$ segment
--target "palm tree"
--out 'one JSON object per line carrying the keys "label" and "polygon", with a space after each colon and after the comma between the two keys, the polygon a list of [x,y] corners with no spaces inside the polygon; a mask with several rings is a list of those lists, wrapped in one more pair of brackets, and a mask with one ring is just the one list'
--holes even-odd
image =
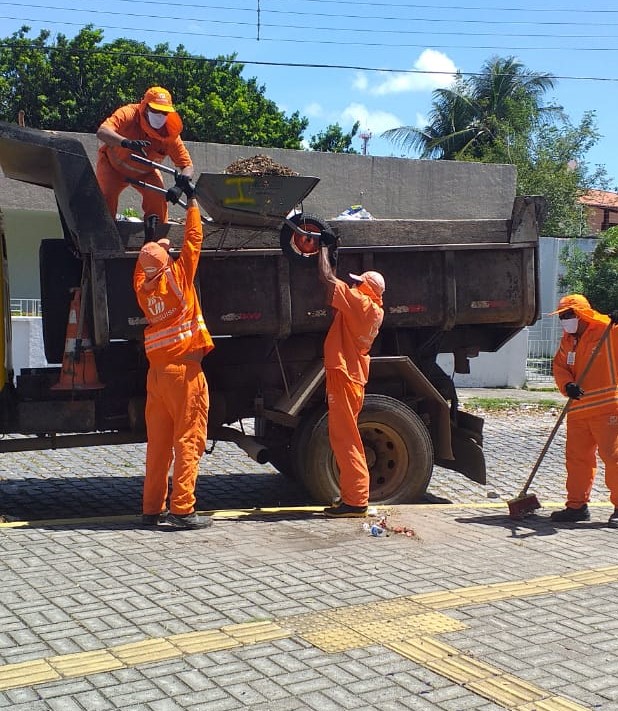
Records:
{"label": "palm tree", "polygon": [[556,107],[543,107],[542,102],[543,94],[554,86],[554,80],[550,75],[531,71],[513,57],[502,58],[494,57],[486,62],[479,73],[465,79],[458,73],[451,88],[438,89],[433,92],[433,107],[429,115],[429,123],[422,129],[405,126],[386,131],[381,135],[406,151],[417,150],[422,158],[461,159],[480,157],[487,146],[491,146],[503,132],[528,133],[541,115],[561,110]]}

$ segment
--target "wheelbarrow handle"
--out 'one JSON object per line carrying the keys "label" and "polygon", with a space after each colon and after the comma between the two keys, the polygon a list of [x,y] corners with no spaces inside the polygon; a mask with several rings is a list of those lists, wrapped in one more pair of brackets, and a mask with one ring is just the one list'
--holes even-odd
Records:
{"label": "wheelbarrow handle", "polygon": [[[144,181],[132,178],[126,177],[126,181],[130,184],[149,189],[162,194],[167,195],[167,189],[156,186],[148,183]],[[187,208],[187,202],[179,199],[177,203],[178,205],[186,210]]]}
{"label": "wheelbarrow handle", "polygon": [[177,174],[176,170],[166,165],[161,164],[150,160],[144,157],[137,154],[130,154],[130,158],[135,161],[140,163],[173,175]]}

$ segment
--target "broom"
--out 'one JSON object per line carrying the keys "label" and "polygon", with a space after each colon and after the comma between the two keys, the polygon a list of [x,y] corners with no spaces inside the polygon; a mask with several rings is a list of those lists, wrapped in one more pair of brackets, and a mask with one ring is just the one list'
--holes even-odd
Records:
{"label": "broom", "polygon": [[[569,410],[573,401],[570,397],[562,410],[522,489],[517,497],[508,501],[509,515],[510,519],[521,519],[539,509],[541,505],[536,495],[527,493],[530,486],[557,432]],[[590,356],[576,384],[580,386],[609,335],[613,324],[610,321]]]}

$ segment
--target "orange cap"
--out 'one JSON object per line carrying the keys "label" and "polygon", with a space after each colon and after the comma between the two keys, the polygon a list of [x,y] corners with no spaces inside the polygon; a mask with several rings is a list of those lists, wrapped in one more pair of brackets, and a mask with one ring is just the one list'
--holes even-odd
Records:
{"label": "orange cap", "polygon": [[[147,242],[141,249],[138,257],[138,261],[145,273],[148,281],[157,277],[159,273],[163,270],[168,263],[169,258],[165,245],[158,242]],[[166,242],[169,249],[169,240],[163,238],[160,242]]]}
{"label": "orange cap", "polygon": [[153,109],[158,111],[167,112],[175,112],[170,92],[162,87],[156,86],[148,89],[144,95],[143,102]]}
{"label": "orange cap", "polygon": [[385,290],[385,281],[383,276],[378,271],[368,271],[361,274],[362,275],[349,274],[350,278],[358,282],[365,283],[372,289],[377,296],[381,296]]}
{"label": "orange cap", "polygon": [[555,315],[572,309],[577,312],[587,310],[591,310],[591,306],[588,300],[585,296],[578,294],[565,295],[560,300],[557,309],[549,313],[549,315]]}

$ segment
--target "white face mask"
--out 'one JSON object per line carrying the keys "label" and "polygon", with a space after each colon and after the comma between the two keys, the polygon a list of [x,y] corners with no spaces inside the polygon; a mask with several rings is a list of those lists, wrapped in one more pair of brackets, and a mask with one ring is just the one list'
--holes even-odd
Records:
{"label": "white face mask", "polygon": [[147,113],[147,118],[149,123],[154,129],[158,129],[162,128],[165,124],[167,120],[167,113],[156,113],[149,110]]}
{"label": "white face mask", "polygon": [[565,332],[571,334],[575,334],[578,328],[579,320],[577,317],[573,317],[573,318],[561,320],[561,324]]}

